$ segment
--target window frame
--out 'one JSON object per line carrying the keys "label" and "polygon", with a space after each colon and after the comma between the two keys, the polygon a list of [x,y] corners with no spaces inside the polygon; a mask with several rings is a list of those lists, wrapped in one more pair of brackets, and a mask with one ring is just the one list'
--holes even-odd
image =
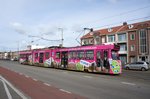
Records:
{"label": "window frame", "polygon": [[48,59],[49,59],[50,55],[50,52],[45,52],[45,58]]}
{"label": "window frame", "polygon": [[[59,59],[60,59],[60,55],[61,57],[60,53],[61,54],[60,52],[56,52],[56,57],[54,58]],[[59,55],[58,56],[58,54],[59,54]]]}
{"label": "window frame", "polygon": [[130,51],[135,51],[135,45],[131,45],[130,47]]}
{"label": "window frame", "polygon": [[[112,34],[112,35],[108,35],[108,42],[115,42],[115,34]],[[112,40],[110,41],[110,40]],[[110,37],[111,37],[111,38]],[[109,39],[110,38],[110,39]]]}
{"label": "window frame", "polygon": [[[119,42],[123,42],[126,41],[127,38],[126,33],[119,33],[118,36],[118,40]],[[123,38],[123,39],[122,40],[122,38]]]}
{"label": "window frame", "polygon": [[[94,60],[94,54],[94,50],[86,50],[85,53],[85,59],[88,60]],[[92,51],[93,53],[92,52],[93,56],[91,57],[87,57],[87,56],[89,53],[87,52],[89,52]],[[92,53],[90,53],[90,54],[91,54]]]}
{"label": "window frame", "polygon": [[[84,50],[78,50],[76,55],[77,57],[77,59],[84,59],[85,58],[85,54]],[[82,56],[82,57],[81,58],[81,56]]]}
{"label": "window frame", "polygon": [[[135,33],[131,33],[130,36],[130,40],[135,40]],[[133,38],[132,39],[132,37],[133,37]]]}

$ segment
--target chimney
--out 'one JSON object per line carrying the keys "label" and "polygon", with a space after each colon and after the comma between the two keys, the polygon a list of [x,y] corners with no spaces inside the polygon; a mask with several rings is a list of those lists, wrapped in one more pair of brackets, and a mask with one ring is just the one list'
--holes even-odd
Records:
{"label": "chimney", "polygon": [[127,25],[127,22],[123,22],[123,25]]}

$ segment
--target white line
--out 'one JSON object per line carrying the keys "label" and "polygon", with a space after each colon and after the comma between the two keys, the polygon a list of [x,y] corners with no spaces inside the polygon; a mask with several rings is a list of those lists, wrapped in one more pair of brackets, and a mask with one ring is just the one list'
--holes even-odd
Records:
{"label": "white line", "polygon": [[137,84],[126,82],[121,82],[123,84],[130,85],[134,86],[132,85],[136,85]]}
{"label": "white line", "polygon": [[35,81],[39,81],[37,79],[33,79]]}
{"label": "white line", "polygon": [[16,74],[18,72],[14,70],[13,70]]}
{"label": "white line", "polygon": [[21,75],[23,75],[23,73],[18,73]]}
{"label": "white line", "polygon": [[71,94],[72,93],[63,89],[58,89],[61,91]]}
{"label": "white line", "polygon": [[90,76],[84,76],[82,77],[89,78],[93,78]]}
{"label": "white line", "polygon": [[25,75],[26,78],[29,78],[29,76]]}
{"label": "white line", "polygon": [[8,85],[19,95],[21,95],[19,96],[23,99],[27,99],[27,97],[26,97],[17,89],[10,83],[4,78],[1,76],[0,77],[1,79],[7,83],[7,85]]}
{"label": "white line", "polygon": [[10,70],[10,68],[6,68],[9,70]]}
{"label": "white line", "polygon": [[51,85],[47,83],[43,83],[46,84],[44,85],[51,86]]}
{"label": "white line", "polygon": [[8,97],[8,99],[12,99],[12,97],[6,84],[2,79],[0,79],[2,82],[4,86],[6,93]]}

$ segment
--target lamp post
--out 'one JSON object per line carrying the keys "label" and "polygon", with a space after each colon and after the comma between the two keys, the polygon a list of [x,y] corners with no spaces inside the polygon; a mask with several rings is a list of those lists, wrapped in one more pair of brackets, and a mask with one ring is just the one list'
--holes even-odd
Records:
{"label": "lamp post", "polygon": [[61,44],[62,44],[61,46],[63,47],[63,41],[64,41],[63,36],[63,28],[58,28],[61,32],[61,42],[62,40]]}
{"label": "lamp post", "polygon": [[[93,35],[93,28],[82,28],[85,30],[83,31],[88,30],[90,31],[90,35]],[[88,39],[88,43],[86,43],[87,41],[84,41],[83,39],[83,45],[87,45],[91,44],[91,41],[89,40]],[[93,40],[94,40],[94,39],[93,38]],[[81,42],[82,42],[82,41],[81,40]]]}
{"label": "lamp post", "polygon": [[93,28],[84,28],[84,30],[90,30],[90,32],[93,32]]}

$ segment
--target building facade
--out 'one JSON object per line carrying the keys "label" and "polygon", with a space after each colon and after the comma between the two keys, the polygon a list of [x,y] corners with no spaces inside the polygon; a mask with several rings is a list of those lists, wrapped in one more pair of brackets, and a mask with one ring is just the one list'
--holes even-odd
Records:
{"label": "building facade", "polygon": [[15,51],[11,52],[0,52],[0,59],[8,59],[9,60],[14,59],[18,59],[19,55],[18,57],[18,51]]}
{"label": "building facade", "polygon": [[119,56],[123,63],[129,63],[137,61],[145,61],[150,62],[150,20],[148,21],[140,22],[138,23],[128,24],[125,22],[124,21],[123,25],[118,26],[114,27],[97,30],[92,32],[88,33],[82,37],[81,38],[81,44],[84,45],[94,45],[108,43],[116,43],[121,46],[120,47]]}

